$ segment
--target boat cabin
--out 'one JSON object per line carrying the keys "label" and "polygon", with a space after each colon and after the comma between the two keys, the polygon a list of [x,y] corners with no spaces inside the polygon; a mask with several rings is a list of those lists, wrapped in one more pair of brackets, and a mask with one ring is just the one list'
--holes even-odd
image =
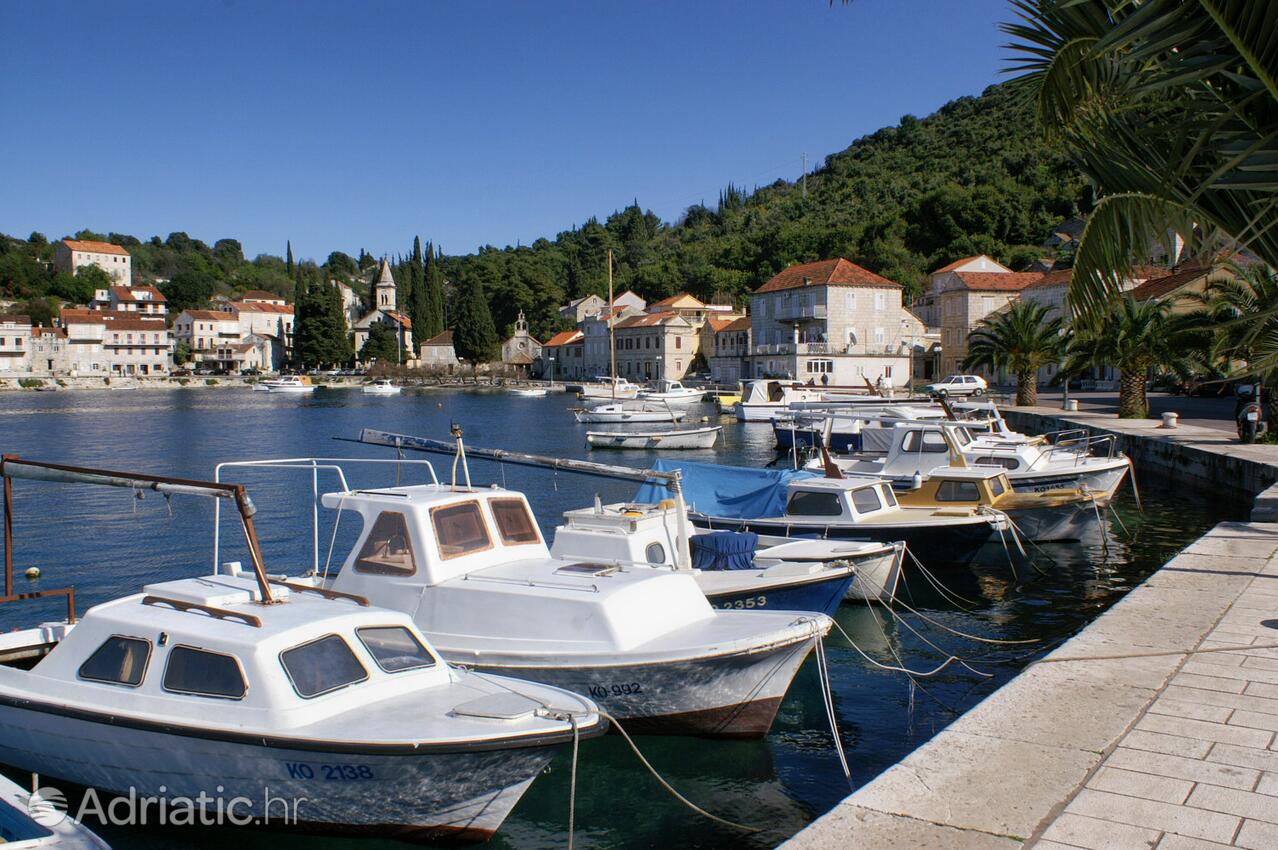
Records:
{"label": "boat cabin", "polygon": [[964,467],[947,467],[932,470],[917,488],[910,482],[897,481],[894,490],[900,504],[912,507],[951,507],[957,505],[966,507],[977,506],[996,507],[1014,492],[1003,467],[986,466]]}
{"label": "boat cabin", "polygon": [[551,556],[523,493],[497,488],[480,488],[431,484],[324,494],[323,506],[360,514],[364,524],[355,545],[336,577],[326,583],[335,590],[367,597],[375,604],[411,613],[446,654],[454,647],[449,640],[465,634],[468,648],[487,642],[496,647],[514,640],[549,648],[566,641],[590,651],[633,647],[665,634],[673,623],[690,623],[714,617],[713,610],[690,576],[604,560],[560,559]]}
{"label": "boat cabin", "polygon": [[[370,607],[365,600],[272,582],[275,604],[261,605],[257,583],[250,575],[228,574],[150,584],[139,593],[91,608],[29,671],[0,666],[0,684],[10,696],[23,688],[66,703],[136,711],[154,719],[177,718],[206,725],[268,725],[279,729],[307,725],[362,705],[452,681],[448,668],[405,614]],[[39,642],[41,629],[31,629],[30,639]]]}
{"label": "boat cabin", "polygon": [[789,485],[784,517],[807,520],[819,519],[828,521],[853,523],[885,513],[898,507],[897,499],[891,487],[885,482],[874,480],[809,478],[792,481]]}

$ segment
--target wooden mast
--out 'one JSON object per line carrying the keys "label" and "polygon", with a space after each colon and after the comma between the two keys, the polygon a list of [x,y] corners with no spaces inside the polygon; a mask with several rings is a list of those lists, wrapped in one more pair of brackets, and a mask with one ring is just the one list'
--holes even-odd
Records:
{"label": "wooden mast", "polygon": [[614,307],[613,272],[612,249],[607,250],[607,264],[609,296],[608,308],[608,316],[611,394],[614,403],[616,400],[617,379],[615,355],[615,339],[614,326],[615,322]]}

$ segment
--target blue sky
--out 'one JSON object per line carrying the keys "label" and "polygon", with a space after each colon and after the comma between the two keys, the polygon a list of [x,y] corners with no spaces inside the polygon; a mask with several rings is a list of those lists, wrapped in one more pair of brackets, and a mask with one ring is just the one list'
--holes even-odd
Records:
{"label": "blue sky", "polygon": [[637,201],[669,221],[700,199],[712,204],[729,181],[748,187],[798,175],[804,150],[812,164],[907,113],[923,116],[954,97],[976,93],[1000,78],[1003,39],[995,25],[1010,16],[1006,0],[857,0],[848,7],[819,0],[635,0],[631,2],[250,2],[246,0],[183,0],[177,3],[0,3],[0,232],[23,236],[36,229],[55,239],[84,227],[146,237],[181,230],[206,241],[238,237],[249,255],[282,252],[289,238],[298,257],[324,258],[330,250],[404,252],[417,234],[459,254],[486,244],[528,243]]}

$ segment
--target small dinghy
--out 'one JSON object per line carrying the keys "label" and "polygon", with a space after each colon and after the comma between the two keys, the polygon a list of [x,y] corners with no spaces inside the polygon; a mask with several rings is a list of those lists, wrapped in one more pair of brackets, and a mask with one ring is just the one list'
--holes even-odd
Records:
{"label": "small dinghy", "polygon": [[315,391],[316,386],[310,383],[309,378],[305,376],[288,375],[273,379],[260,381],[254,385],[254,390],[273,393],[290,394],[307,394]]}
{"label": "small dinghy", "polygon": [[[488,839],[558,751],[578,737],[602,734],[608,726],[590,700],[554,687],[460,670],[446,663],[405,614],[372,607],[366,598],[284,582],[265,573],[248,498],[241,486],[28,462],[6,456],[0,470],[6,478],[91,483],[235,501],[253,562],[251,572],[228,563],[225,574],[152,583],[138,593],[94,606],[77,622],[70,594],[67,619],[0,635],[0,761],[45,776],[127,797],[154,798],[170,808],[208,800],[194,811],[234,811],[240,822],[331,834],[375,835],[419,842]],[[12,554],[6,550],[6,579],[12,580]]]}
{"label": "small dinghy", "polygon": [[679,422],[687,415],[681,410],[672,410],[666,405],[629,405],[619,402],[600,405],[589,408],[578,408],[573,411],[577,422],[584,424],[621,424],[630,423]]}
{"label": "small dinghy", "polygon": [[586,436],[588,447],[598,449],[687,450],[712,448],[717,441],[722,430],[720,425],[695,428],[655,431],[614,432],[610,431],[587,431]]}
{"label": "small dinghy", "polygon": [[536,387],[528,387],[524,388],[511,388],[510,394],[518,397],[531,398],[537,398],[546,397],[548,393],[547,389]]}
{"label": "small dinghy", "polygon": [[381,378],[363,386],[363,393],[375,395],[399,395],[402,391],[402,387],[395,385],[390,378]]}
{"label": "small dinghy", "polygon": [[705,396],[705,390],[686,387],[679,381],[665,380],[658,382],[656,389],[640,391],[637,396],[640,400],[662,402],[685,405],[699,403]]}

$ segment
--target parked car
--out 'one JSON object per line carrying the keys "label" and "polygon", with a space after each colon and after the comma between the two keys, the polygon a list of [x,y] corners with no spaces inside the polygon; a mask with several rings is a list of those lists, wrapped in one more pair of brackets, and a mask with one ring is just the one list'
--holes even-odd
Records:
{"label": "parked car", "polygon": [[191,369],[187,368],[178,368],[170,372],[171,377],[189,377],[193,374]]}
{"label": "parked car", "polygon": [[248,377],[255,377],[260,376],[263,374],[261,370],[256,368],[250,368],[248,369],[241,370],[240,375]]}
{"label": "parked car", "polygon": [[988,384],[984,378],[974,375],[951,375],[941,380],[925,386],[924,390],[927,394],[943,398],[951,396],[970,396],[981,397],[988,389]]}

